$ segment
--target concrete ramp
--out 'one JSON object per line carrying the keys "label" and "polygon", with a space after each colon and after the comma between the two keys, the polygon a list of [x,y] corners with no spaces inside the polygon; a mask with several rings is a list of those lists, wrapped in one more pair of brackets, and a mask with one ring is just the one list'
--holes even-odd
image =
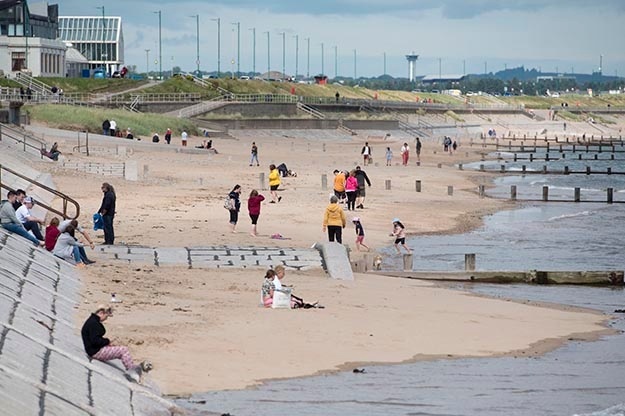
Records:
{"label": "concrete ramp", "polygon": [[8,233],[0,227],[0,414],[12,415],[172,415],[175,406],[147,388],[128,382],[116,367],[96,361],[90,362],[84,351],[76,322],[82,322],[86,317],[75,317],[75,310],[80,300],[80,280],[75,268],[42,249],[35,248],[27,239]]}
{"label": "concrete ramp", "polygon": [[314,246],[320,251],[324,263],[325,269],[330,277],[334,279],[345,280],[354,280],[353,274],[346,247],[341,244],[334,242],[326,242],[322,243],[318,243]]}

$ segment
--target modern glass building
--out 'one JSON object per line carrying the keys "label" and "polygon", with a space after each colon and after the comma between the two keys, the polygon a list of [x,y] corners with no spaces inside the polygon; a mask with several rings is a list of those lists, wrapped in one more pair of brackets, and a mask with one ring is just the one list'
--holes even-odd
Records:
{"label": "modern glass building", "polygon": [[45,3],[29,4],[27,0],[0,0],[0,70],[7,74],[23,71],[29,72],[34,76],[65,76],[65,46],[58,38],[58,5],[49,5]]}
{"label": "modern glass building", "polygon": [[108,75],[120,69],[124,62],[124,46],[121,17],[87,16],[60,16],[59,21],[59,34],[62,41],[71,46],[88,59],[90,69],[105,68]]}

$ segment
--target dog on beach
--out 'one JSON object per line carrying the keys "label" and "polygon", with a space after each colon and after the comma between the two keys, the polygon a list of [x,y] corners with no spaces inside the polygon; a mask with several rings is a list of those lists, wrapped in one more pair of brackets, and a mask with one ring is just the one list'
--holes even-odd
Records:
{"label": "dog on beach", "polygon": [[381,270],[382,262],[382,256],[380,255],[376,255],[374,258],[373,262],[373,266],[374,270]]}

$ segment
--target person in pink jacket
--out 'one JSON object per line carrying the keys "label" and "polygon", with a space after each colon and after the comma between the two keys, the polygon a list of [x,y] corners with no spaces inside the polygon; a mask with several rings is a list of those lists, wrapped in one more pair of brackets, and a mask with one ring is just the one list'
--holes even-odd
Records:
{"label": "person in pink jacket", "polygon": [[251,235],[255,237],[257,236],[257,221],[259,217],[261,208],[261,204],[265,199],[263,195],[259,194],[255,189],[251,191],[248,201],[248,207],[249,215],[251,219],[252,223],[252,228]]}
{"label": "person in pink jacket", "polygon": [[347,196],[347,210],[355,210],[355,203],[358,187],[358,182],[356,176],[356,171],[352,170],[346,180],[345,185],[345,189]]}

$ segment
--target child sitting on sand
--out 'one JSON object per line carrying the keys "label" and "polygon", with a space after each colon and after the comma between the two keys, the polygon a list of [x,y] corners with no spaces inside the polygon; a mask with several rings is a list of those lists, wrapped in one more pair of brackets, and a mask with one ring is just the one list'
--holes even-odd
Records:
{"label": "child sitting on sand", "polygon": [[357,236],[355,244],[358,251],[362,251],[360,249],[361,246],[365,248],[368,252],[370,248],[363,243],[364,239],[364,229],[362,225],[359,217],[355,217],[352,219],[352,223],[353,221],[355,227],[355,231]]}
{"label": "child sitting on sand", "polygon": [[390,235],[396,237],[394,245],[399,255],[401,252],[399,246],[400,243],[407,253],[411,253],[411,250],[406,246],[405,241],[405,227],[398,218],[393,218],[393,231]]}

